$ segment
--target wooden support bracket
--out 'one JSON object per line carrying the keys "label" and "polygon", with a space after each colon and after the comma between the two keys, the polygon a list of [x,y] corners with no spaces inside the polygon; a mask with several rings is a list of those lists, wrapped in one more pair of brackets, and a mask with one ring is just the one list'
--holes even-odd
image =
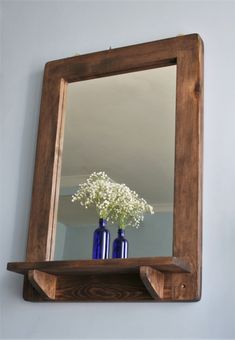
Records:
{"label": "wooden support bracket", "polygon": [[24,275],[24,292],[23,296],[26,301],[78,301],[82,302],[87,301],[149,301],[153,300],[158,301],[196,301],[193,280],[195,273],[192,263],[189,258],[165,257],[158,257],[154,258],[138,258],[124,259],[90,260],[54,261],[32,262],[14,262],[8,263],[7,269],[14,272]]}
{"label": "wooden support bracket", "polygon": [[57,276],[50,274],[37,270],[29,270],[28,273],[28,278],[33,287],[45,298],[51,300],[55,300],[56,290]]}
{"label": "wooden support bracket", "polygon": [[162,299],[164,295],[164,274],[161,272],[149,266],[141,266],[140,269],[140,276],[146,288],[152,297],[156,300]]}

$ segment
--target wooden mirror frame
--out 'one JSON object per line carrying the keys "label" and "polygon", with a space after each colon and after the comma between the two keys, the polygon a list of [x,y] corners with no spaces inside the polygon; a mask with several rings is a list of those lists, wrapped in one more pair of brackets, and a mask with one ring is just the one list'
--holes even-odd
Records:
{"label": "wooden mirror frame", "polygon": [[[42,94],[31,209],[26,261],[8,263],[8,269],[25,275],[23,298],[30,301],[137,301],[199,301],[201,294],[201,268],[202,198],[202,162],[203,88],[203,42],[198,34],[192,34],[152,42],[119,48],[48,62],[45,67]],[[176,109],[175,161],[173,246],[173,257],[134,258],[126,259],[63,261],[53,261],[59,192],[64,126],[64,109],[67,84],[73,82],[137,71],[173,65],[177,64]]]}

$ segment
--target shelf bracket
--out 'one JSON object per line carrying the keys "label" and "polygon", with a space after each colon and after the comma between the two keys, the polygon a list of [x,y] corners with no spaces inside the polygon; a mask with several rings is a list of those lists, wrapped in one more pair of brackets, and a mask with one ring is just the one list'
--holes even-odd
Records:
{"label": "shelf bracket", "polygon": [[33,287],[40,293],[40,295],[50,300],[55,300],[56,290],[57,276],[50,274],[37,270],[29,270],[28,273],[28,278]]}
{"label": "shelf bracket", "polygon": [[149,266],[141,266],[140,269],[140,276],[146,288],[151,296],[156,300],[162,299],[164,295],[164,273],[161,272]]}

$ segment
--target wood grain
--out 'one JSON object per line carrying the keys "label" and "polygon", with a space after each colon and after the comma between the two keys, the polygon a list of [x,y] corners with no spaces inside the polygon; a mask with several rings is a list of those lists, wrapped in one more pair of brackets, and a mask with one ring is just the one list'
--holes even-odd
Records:
{"label": "wood grain", "polygon": [[201,253],[202,241],[201,237],[202,233],[202,136],[202,116],[203,72],[203,43],[199,36],[198,36],[194,46],[190,51],[186,50],[178,50],[177,67],[176,127],[175,154],[174,215],[174,256],[187,256],[190,258],[195,270],[190,278],[184,275],[174,276],[172,278],[177,284],[177,288],[186,285],[187,289],[181,290],[180,296],[173,294],[174,299],[180,299],[187,296],[197,300],[201,297]]}
{"label": "wood grain", "polygon": [[56,288],[57,276],[53,275],[43,272],[36,270],[29,270],[28,273],[28,279],[32,285],[39,293],[42,297],[46,299],[53,300],[55,299],[56,292]]}
{"label": "wood grain", "polygon": [[152,298],[146,289],[138,274],[98,274],[96,275],[72,276],[61,276],[58,282],[56,297],[57,301],[102,301],[106,302],[111,301],[127,302],[142,301],[152,301]]}
{"label": "wood grain", "polygon": [[156,300],[162,299],[164,296],[164,273],[161,272],[149,266],[141,266],[140,269],[140,276],[146,288],[152,297]]}
{"label": "wood grain", "polygon": [[190,263],[183,259],[172,257],[155,257],[151,258],[135,258],[127,259],[91,260],[87,260],[55,261],[33,262],[16,262],[8,263],[7,270],[23,274],[27,274],[27,272],[34,269],[53,274],[76,274],[99,273],[138,273],[141,266],[151,265],[151,267],[165,272],[177,272],[179,273],[186,272],[190,273],[192,268]]}

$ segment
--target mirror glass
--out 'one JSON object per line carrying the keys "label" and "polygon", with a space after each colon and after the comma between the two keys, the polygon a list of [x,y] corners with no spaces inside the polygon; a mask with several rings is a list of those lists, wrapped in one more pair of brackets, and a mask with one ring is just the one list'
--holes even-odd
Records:
{"label": "mirror glass", "polygon": [[[86,180],[92,172],[103,171],[116,182],[125,184],[137,193],[153,206],[155,214],[147,214],[138,229],[131,227],[126,227],[126,237],[129,242],[129,257],[172,256],[173,231],[175,129],[176,73],[176,65],[153,69],[88,80],[69,84],[65,111],[65,128],[59,201],[57,221],[55,252],[54,260],[92,259],[92,252],[93,232],[98,226],[98,217],[94,209],[86,209],[77,202],[71,203],[72,194],[78,189],[78,185]],[[117,234],[117,226],[108,224],[107,228],[111,231],[111,245]]]}

